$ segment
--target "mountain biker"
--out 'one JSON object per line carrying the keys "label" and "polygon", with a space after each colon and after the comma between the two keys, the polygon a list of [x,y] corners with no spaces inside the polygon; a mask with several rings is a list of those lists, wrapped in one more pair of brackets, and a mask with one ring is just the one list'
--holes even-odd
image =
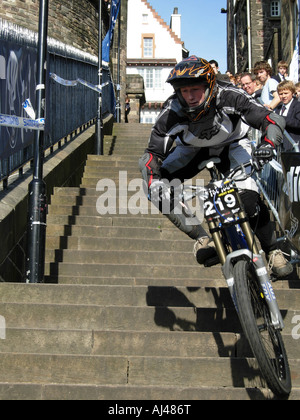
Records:
{"label": "mountain biker", "polygon": [[[212,240],[199,223],[190,223],[186,214],[175,210],[177,188],[169,189],[171,180],[177,180],[181,183],[199,174],[199,164],[213,157],[218,157],[221,161],[215,165],[222,174],[242,163],[250,162],[252,152],[251,144],[247,136],[249,126],[262,130],[262,142],[256,149],[255,163],[259,169],[271,159],[262,156],[281,143],[285,124],[284,119],[259,104],[242,90],[225,81],[217,81],[211,65],[205,60],[194,55],[177,64],[166,81],[173,86],[175,92],[165,103],[151,133],[148,146],[139,162],[140,169],[148,187],[148,198],[182,231],[195,240],[194,253],[199,263],[203,264],[210,258],[216,256],[216,251]],[[255,182],[251,177],[244,181],[238,182],[237,186],[242,190],[241,197],[252,228],[253,228],[270,262],[274,274],[278,277],[286,276],[292,272],[293,268],[278,248],[274,230],[271,223],[268,209],[261,199]],[[170,207],[164,207],[166,200]]]}

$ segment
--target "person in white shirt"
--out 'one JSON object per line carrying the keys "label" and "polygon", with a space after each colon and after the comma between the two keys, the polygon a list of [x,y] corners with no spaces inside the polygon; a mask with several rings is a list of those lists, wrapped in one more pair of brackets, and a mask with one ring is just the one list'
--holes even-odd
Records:
{"label": "person in white shirt", "polygon": [[280,103],[280,99],[277,90],[278,82],[271,77],[272,73],[272,69],[268,62],[264,61],[260,61],[255,64],[254,69],[254,73],[259,81],[262,83],[263,87],[261,97],[262,102],[266,108],[270,110],[274,110]]}

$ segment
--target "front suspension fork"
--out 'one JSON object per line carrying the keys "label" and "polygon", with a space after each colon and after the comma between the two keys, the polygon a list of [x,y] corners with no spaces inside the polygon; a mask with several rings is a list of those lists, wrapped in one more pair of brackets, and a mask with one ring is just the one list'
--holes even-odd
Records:
{"label": "front suspension fork", "polygon": [[260,255],[254,236],[249,223],[246,219],[246,214],[240,211],[239,216],[241,221],[240,225],[246,239],[249,249],[241,249],[227,254],[225,246],[221,237],[220,231],[213,220],[209,221],[208,224],[211,234],[215,244],[216,250],[222,265],[222,270],[235,306],[236,306],[235,292],[234,283],[239,279],[234,279],[233,270],[235,262],[240,259],[247,260],[251,262],[254,266],[257,278],[269,309],[273,326],[277,329],[284,329],[284,323],[278,305],[262,255]]}

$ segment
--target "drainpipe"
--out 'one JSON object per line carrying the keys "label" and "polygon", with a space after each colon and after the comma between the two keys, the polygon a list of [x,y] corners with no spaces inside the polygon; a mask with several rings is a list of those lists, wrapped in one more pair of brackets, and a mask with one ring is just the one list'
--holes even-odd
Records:
{"label": "drainpipe", "polygon": [[236,20],[237,6],[237,0],[234,0],[233,7],[233,17],[234,35],[234,73],[235,75],[238,71],[237,60],[237,24]]}
{"label": "drainpipe", "polygon": [[237,59],[237,30],[236,17],[236,13],[234,16],[234,73],[236,74],[238,72]]}
{"label": "drainpipe", "polygon": [[252,66],[252,53],[251,30],[251,23],[250,4],[250,0],[247,0],[247,25],[248,43],[248,64],[249,72],[251,72]]}

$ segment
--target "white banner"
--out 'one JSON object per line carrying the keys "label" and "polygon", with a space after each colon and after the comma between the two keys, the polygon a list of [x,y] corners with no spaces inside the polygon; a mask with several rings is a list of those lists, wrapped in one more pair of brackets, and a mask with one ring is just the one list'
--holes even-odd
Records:
{"label": "white banner", "polygon": [[0,114],[0,126],[9,127],[19,128],[23,128],[33,130],[44,130],[45,123],[45,119],[43,118],[36,120],[35,120],[28,118],[20,117],[12,115],[10,115]]}

